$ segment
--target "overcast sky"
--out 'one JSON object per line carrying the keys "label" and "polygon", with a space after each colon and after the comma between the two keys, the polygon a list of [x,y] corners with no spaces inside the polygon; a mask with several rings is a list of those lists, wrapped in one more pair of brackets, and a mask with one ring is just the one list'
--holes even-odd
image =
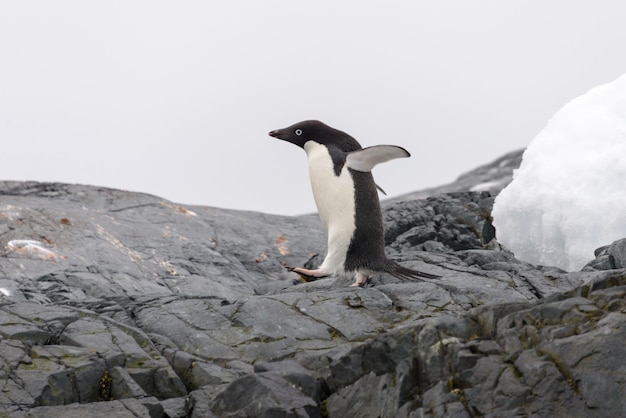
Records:
{"label": "overcast sky", "polygon": [[446,1],[165,1],[0,1],[0,179],[50,181],[90,184],[155,194],[181,204],[195,204],[287,214],[314,212],[304,150],[267,136],[267,132],[306,119],[319,119],[354,136],[364,146],[386,143],[406,147],[413,157],[384,164],[375,168],[376,181],[392,196],[449,182],[462,173],[514,149],[525,147],[562,105],[596,85],[611,81],[626,72],[626,3],[622,1],[531,0],[522,2],[454,0]]}

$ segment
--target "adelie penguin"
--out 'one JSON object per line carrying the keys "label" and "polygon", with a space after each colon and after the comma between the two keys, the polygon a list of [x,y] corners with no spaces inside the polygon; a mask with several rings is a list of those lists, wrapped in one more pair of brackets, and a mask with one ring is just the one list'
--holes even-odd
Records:
{"label": "adelie penguin", "polygon": [[327,254],[321,266],[315,270],[296,268],[290,269],[305,277],[319,278],[331,275],[355,274],[355,281],[352,286],[364,286],[369,276],[376,272],[385,272],[397,277],[406,279],[423,277],[433,279],[440,276],[409,269],[386,257],[384,249],[384,236],[382,216],[377,190],[371,171],[375,165],[397,158],[405,158],[411,156],[406,150],[398,146],[388,145],[380,145],[364,148],[351,136],[318,121],[311,120],[300,122],[283,129],[271,131],[270,136],[289,142],[304,149],[307,155],[310,180],[314,197],[321,221],[327,233],[328,241]]}

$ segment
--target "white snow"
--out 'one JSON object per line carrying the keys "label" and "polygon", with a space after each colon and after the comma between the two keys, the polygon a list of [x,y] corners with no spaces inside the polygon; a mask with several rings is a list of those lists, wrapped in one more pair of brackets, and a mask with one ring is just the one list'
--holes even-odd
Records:
{"label": "white snow", "polygon": [[498,241],[513,251],[519,259],[535,264],[556,266],[569,271],[578,270],[595,257],[593,251],[618,239],[626,238],[626,74],[614,81],[595,88],[568,103],[554,115],[547,125],[528,146],[519,169],[515,171],[513,181],[497,196],[492,213]]}

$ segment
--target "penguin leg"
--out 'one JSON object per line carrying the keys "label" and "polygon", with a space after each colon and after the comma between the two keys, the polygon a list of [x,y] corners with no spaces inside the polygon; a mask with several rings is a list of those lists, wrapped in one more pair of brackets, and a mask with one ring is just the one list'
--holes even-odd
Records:
{"label": "penguin leg", "polygon": [[289,270],[299,274],[307,281],[313,281],[307,278],[313,278],[313,280],[317,278],[321,278],[329,276],[329,274],[319,269],[314,270],[302,268],[297,267],[299,268],[290,268]]}
{"label": "penguin leg", "polygon": [[367,282],[369,276],[365,273],[361,271],[358,271],[355,276],[355,282],[350,286],[359,287],[363,287]]}

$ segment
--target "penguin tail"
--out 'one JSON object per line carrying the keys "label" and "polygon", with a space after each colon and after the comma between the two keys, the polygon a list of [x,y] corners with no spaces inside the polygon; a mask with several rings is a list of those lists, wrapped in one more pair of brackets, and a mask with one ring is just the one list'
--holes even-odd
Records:
{"label": "penguin tail", "polygon": [[396,262],[392,260],[388,260],[383,270],[383,271],[401,279],[414,279],[420,280],[421,278],[434,279],[438,279],[442,277],[440,276],[415,270],[405,267]]}

